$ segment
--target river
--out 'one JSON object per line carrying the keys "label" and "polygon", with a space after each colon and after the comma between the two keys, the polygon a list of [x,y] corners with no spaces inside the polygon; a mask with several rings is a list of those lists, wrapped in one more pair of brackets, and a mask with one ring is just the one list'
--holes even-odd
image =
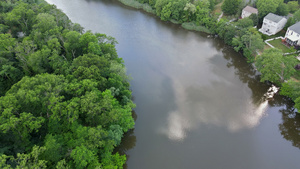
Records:
{"label": "river", "polygon": [[290,101],[276,94],[273,100],[267,101],[264,96],[270,86],[260,82],[255,70],[248,64],[242,56],[226,45],[220,40],[201,33],[184,30],[180,26],[161,21],[154,16],[145,12],[127,7],[114,0],[47,0],[48,3],[54,4],[68,15],[71,20],[80,24],[87,30],[103,33],[115,37],[119,43],[116,47],[119,55],[124,59],[128,72],[132,77],[131,86],[134,101],[138,107],[134,108],[136,120],[135,129],[126,134],[118,151],[127,155],[128,159],[125,167],[129,169],[196,169],[200,168],[209,169],[291,169],[300,167],[300,118],[294,111]]}

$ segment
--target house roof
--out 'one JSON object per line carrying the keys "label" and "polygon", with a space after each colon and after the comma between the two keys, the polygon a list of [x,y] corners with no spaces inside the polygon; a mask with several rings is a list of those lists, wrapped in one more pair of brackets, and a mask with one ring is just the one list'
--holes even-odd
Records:
{"label": "house roof", "polygon": [[258,11],[257,9],[250,6],[246,6],[243,10],[251,13],[256,13],[257,15]]}
{"label": "house roof", "polygon": [[284,17],[276,15],[277,14],[269,13],[268,15],[264,17],[264,18],[272,21],[277,23],[283,19]]}
{"label": "house roof", "polygon": [[300,34],[300,22],[297,22],[297,23],[289,27],[288,29],[292,30],[297,33]]}

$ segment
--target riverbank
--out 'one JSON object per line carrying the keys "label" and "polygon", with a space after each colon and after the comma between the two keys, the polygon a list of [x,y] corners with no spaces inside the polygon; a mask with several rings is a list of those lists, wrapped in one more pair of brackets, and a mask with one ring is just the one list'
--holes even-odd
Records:
{"label": "riverbank", "polygon": [[143,4],[137,1],[133,0],[118,0],[118,1],[127,6],[128,6],[138,9],[142,9],[147,12],[153,14],[155,14],[155,10],[154,9],[153,10],[151,6],[147,4]]}
{"label": "riverbank", "polygon": [[[116,0],[126,6],[128,6],[137,9],[141,9],[146,12],[153,14],[160,18],[163,21],[168,21],[172,23],[181,25],[183,29],[201,32],[209,34],[216,34],[220,38],[228,45],[234,47],[235,50],[242,53],[246,57],[249,62],[254,62],[255,58],[257,54],[257,50],[263,49],[263,40],[258,31],[252,29],[254,23],[251,19],[247,18],[237,22],[233,23],[226,19],[220,18],[219,15],[213,15],[215,6],[211,7],[210,3],[200,2],[200,1],[192,3],[184,1],[179,0],[178,2],[151,1],[147,2],[142,0]],[[250,35],[249,39],[255,36],[255,41],[253,42],[242,41],[241,38],[245,35],[249,36]],[[218,1],[218,4],[215,4],[220,11],[220,4],[222,4],[222,1]],[[246,27],[246,31],[240,29],[245,29]]]}
{"label": "riverbank", "polygon": [[[173,19],[170,20],[170,22],[174,24],[178,24],[181,25],[184,29],[188,30],[201,32],[209,34],[212,34],[212,32],[207,28],[203,26],[198,25],[194,22],[187,22],[181,23]],[[154,9],[148,4],[144,3],[141,3],[135,0],[118,0],[118,1],[127,6],[132,7],[138,9],[140,9],[144,10],[144,11],[155,15],[156,13]]]}
{"label": "riverbank", "polygon": [[[211,16],[211,10],[208,6],[201,2],[181,4],[181,9],[179,3],[175,2],[166,2],[158,1],[147,4],[148,3],[141,3],[136,0],[117,0],[127,6],[139,9],[144,9],[145,12],[148,12],[157,16],[162,20],[171,22],[175,24],[179,24],[185,29],[194,31],[203,32],[209,34],[217,34],[227,45],[231,46],[238,52],[242,53],[249,63],[254,63],[258,54],[257,51],[263,51],[265,45],[263,40],[260,34],[257,30],[253,28],[253,23],[254,23],[251,19],[247,18],[239,20],[235,23],[229,23],[230,21],[218,18]],[[278,86],[288,86],[283,84],[291,77],[285,75],[287,74],[277,75],[281,72],[285,72],[293,71],[293,64],[289,64],[282,67],[279,73],[277,72],[265,70],[264,66],[259,67],[258,71],[263,72],[268,72],[262,74],[261,77],[262,80],[270,81]],[[291,58],[287,61],[286,57],[282,58],[282,60],[286,60],[282,62],[294,62],[294,67],[297,63]],[[289,94],[282,94],[291,98],[295,101],[294,97]],[[271,63],[270,67],[276,67],[277,63],[273,62],[275,63]],[[297,90],[289,88],[288,91],[297,91]],[[267,77],[273,77],[275,76],[279,76],[274,78],[264,78]],[[265,52],[262,52],[260,55],[264,54]],[[263,58],[258,60],[264,60]],[[269,52],[267,49],[266,52]]]}

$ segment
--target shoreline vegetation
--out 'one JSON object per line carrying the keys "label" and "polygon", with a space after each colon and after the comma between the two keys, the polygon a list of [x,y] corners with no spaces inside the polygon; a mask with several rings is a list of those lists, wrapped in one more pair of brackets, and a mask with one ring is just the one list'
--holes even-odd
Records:
{"label": "shoreline vegetation", "polygon": [[54,5],[49,4],[43,0],[11,0],[7,1],[0,1],[0,168],[57,168],[61,169],[74,168],[78,169],[89,168],[122,168],[126,161],[126,156],[113,151],[119,145],[124,134],[134,127],[134,121],[131,110],[136,106],[132,101],[129,81],[123,59],[118,57],[115,46],[117,42],[114,38],[103,34],[86,31],[78,24],[72,23],[66,15]]}
{"label": "shoreline vegetation", "polygon": [[275,13],[279,15],[287,15],[292,6],[294,15],[288,19],[285,29],[290,26],[300,21],[300,11],[299,6],[296,1],[286,2],[285,4],[283,0],[257,0],[254,2],[250,1],[253,6],[253,2],[258,9],[259,15],[252,14],[250,17],[234,21],[234,18],[239,18],[242,10],[247,4],[241,0],[203,0],[199,1],[191,0],[117,0],[123,4],[134,8],[141,9],[155,15],[164,21],[168,21],[176,24],[180,24],[184,29],[202,32],[209,34],[216,35],[224,41],[227,45],[232,46],[235,51],[242,53],[249,63],[253,63],[257,69],[261,74],[261,82],[270,82],[281,87],[280,94],[291,98],[295,103],[294,107],[300,110],[300,72],[296,71],[294,67],[300,63],[295,57],[297,54],[291,55],[283,56],[283,50],[275,48],[264,49],[265,45],[264,40],[269,38],[256,30],[257,23],[262,23],[263,17],[270,13]]}
{"label": "shoreline vegetation", "polygon": [[[187,30],[188,30],[201,32],[209,34],[213,34],[212,33],[208,28],[204,26],[198,25],[194,22],[185,22],[181,23],[181,22],[174,19],[167,20],[173,24],[182,25],[180,26]],[[141,9],[148,13],[156,15],[156,11],[150,5],[146,3],[142,3],[136,0],[116,0],[122,3],[123,5],[131,7],[137,9]]]}
{"label": "shoreline vegetation", "polygon": [[153,14],[155,14],[155,10],[153,10],[151,6],[147,4],[143,4],[135,0],[118,0],[118,1],[127,6],[128,6],[138,9],[142,9],[147,12]]}
{"label": "shoreline vegetation", "polygon": [[192,22],[184,22],[186,23],[182,23],[181,26],[186,29],[189,30],[203,32],[209,34],[211,34],[211,31],[207,28],[203,26],[200,26]]}
{"label": "shoreline vegetation", "polygon": [[[141,9],[151,14],[156,14],[154,9],[148,4],[144,3],[141,3],[135,0],[118,0],[118,1],[127,6],[137,9]],[[183,28],[188,30],[195,31],[203,32],[209,34],[213,33],[207,28],[203,26],[197,24],[193,22],[188,22],[180,23],[179,21],[172,19],[168,21],[172,22],[174,24],[180,24]]]}

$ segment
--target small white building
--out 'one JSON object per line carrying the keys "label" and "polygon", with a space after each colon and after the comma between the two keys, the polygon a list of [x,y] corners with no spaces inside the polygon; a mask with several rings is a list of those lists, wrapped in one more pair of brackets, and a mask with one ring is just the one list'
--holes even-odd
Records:
{"label": "small white building", "polygon": [[285,37],[285,41],[289,44],[293,46],[300,46],[300,22],[297,22],[297,23],[289,27],[286,32]]}
{"label": "small white building", "polygon": [[251,14],[255,14],[258,15],[258,10],[257,9],[250,6],[246,6],[242,11],[241,18],[249,17]]}
{"label": "small white building", "polygon": [[269,35],[273,35],[277,33],[284,28],[285,24],[286,24],[287,20],[285,17],[276,15],[277,14],[269,13],[268,15],[264,17],[263,24],[260,30],[258,31],[263,32],[261,33],[271,36]]}

